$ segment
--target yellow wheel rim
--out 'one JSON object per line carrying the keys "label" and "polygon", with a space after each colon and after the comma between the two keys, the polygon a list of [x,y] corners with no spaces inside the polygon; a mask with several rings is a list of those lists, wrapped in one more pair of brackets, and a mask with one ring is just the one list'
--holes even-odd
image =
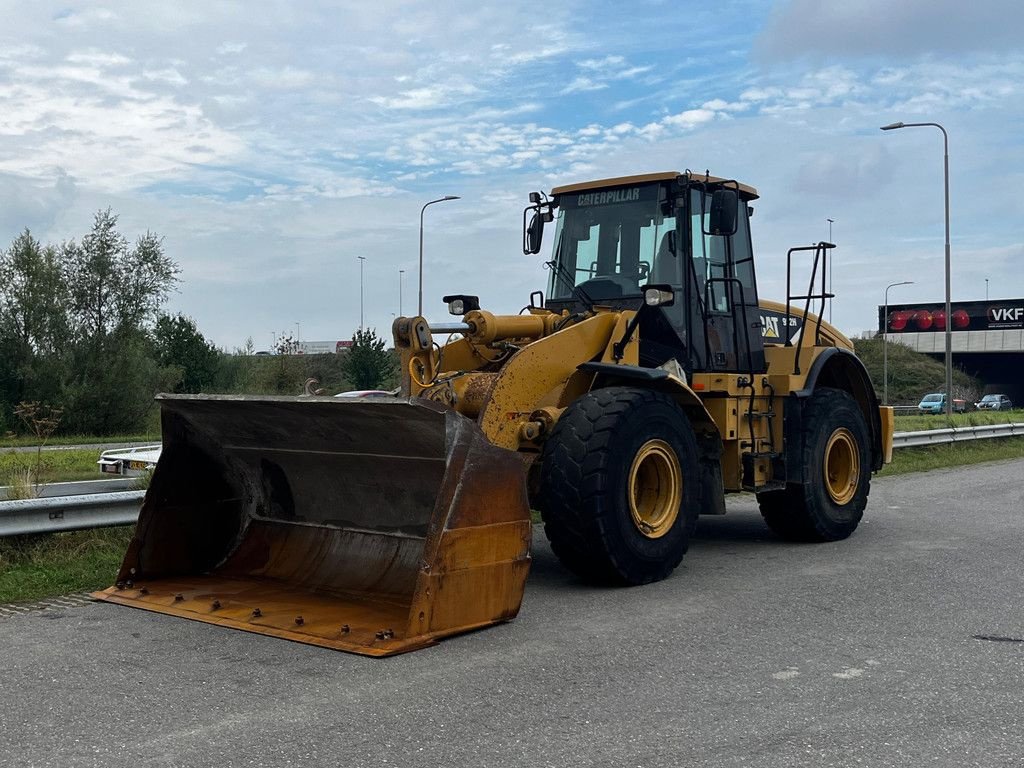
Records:
{"label": "yellow wheel rim", "polygon": [[856,493],[861,470],[859,449],[853,435],[847,428],[839,428],[834,431],[828,441],[823,460],[823,471],[827,491],[833,502],[840,506],[850,502]]}
{"label": "yellow wheel rim", "polygon": [[675,452],[670,445],[661,440],[650,440],[643,445],[634,457],[630,470],[627,492],[632,519],[638,530],[646,537],[653,539],[660,538],[669,532],[677,519],[682,501],[683,484],[681,467]]}

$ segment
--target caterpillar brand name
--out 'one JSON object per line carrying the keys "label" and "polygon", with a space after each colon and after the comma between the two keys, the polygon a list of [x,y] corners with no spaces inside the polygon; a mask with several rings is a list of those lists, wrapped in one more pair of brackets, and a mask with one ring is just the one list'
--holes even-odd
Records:
{"label": "caterpillar brand name", "polygon": [[580,194],[577,201],[578,206],[585,206],[600,205],[638,201],[640,198],[640,190],[637,186],[633,188]]}
{"label": "caterpillar brand name", "polygon": [[788,326],[791,330],[790,335],[799,327],[801,323],[799,318],[793,316],[787,317],[788,316],[772,313],[764,313],[760,315],[763,337],[768,338],[782,338],[781,329]]}

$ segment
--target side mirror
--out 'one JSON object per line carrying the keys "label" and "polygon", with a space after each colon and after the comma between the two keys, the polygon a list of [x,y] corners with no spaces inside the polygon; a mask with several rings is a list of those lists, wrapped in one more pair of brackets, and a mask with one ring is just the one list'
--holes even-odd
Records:
{"label": "side mirror", "polygon": [[543,215],[539,212],[535,212],[531,218],[529,225],[526,227],[524,235],[524,253],[529,254],[537,254],[541,250],[543,235],[544,223],[545,223]]}
{"label": "side mirror", "polygon": [[[544,224],[553,221],[554,217],[552,210],[553,202],[543,200],[544,196],[539,192],[530,192],[529,197],[531,205],[525,208],[523,214],[523,253],[527,255],[539,253],[542,244]],[[533,210],[533,215],[527,225],[527,214]]]}
{"label": "side mirror", "polygon": [[720,189],[713,192],[709,218],[707,234],[715,236],[730,236],[736,233],[737,227],[737,218],[739,203],[737,192],[733,189]]}

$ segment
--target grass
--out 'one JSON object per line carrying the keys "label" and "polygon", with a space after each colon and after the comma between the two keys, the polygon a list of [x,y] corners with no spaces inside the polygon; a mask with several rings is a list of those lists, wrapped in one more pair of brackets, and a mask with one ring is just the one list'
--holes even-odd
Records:
{"label": "grass", "polygon": [[9,450],[0,452],[0,486],[21,485],[26,472],[31,472],[34,482],[37,459],[39,463],[39,483],[95,479],[103,479],[98,468],[99,451],[94,449],[81,449],[50,452],[43,452],[40,457],[34,452],[17,453]]}
{"label": "grass", "polygon": [[103,588],[112,584],[125,554],[134,526],[122,526],[114,528],[14,537],[0,539],[0,603],[25,602],[60,595]]}
{"label": "grass", "polygon": [[941,468],[970,465],[984,462],[1013,459],[1024,457],[1024,436],[966,441],[950,444],[899,449],[894,452],[892,463],[885,466],[879,474],[880,477]]}
{"label": "grass", "polygon": [[895,419],[895,432],[931,430],[954,427],[979,426],[993,424],[1024,422],[1024,414],[1018,409],[1008,411],[975,411],[959,414],[954,413],[952,416],[919,414],[902,415],[896,414]]}

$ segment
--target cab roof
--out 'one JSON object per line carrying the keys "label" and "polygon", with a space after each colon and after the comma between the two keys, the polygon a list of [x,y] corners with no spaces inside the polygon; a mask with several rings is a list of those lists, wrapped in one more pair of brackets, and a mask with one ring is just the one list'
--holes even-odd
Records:
{"label": "cab roof", "polygon": [[[683,175],[678,172],[661,172],[602,179],[555,187],[552,191],[552,195],[560,195],[566,193],[595,189],[599,189],[653,182],[674,180]],[[757,190],[750,186],[737,182],[738,188],[742,194],[751,200],[758,198]],[[701,181],[705,180],[711,183],[729,181],[728,179],[702,174],[692,174],[692,178],[696,181]]]}

